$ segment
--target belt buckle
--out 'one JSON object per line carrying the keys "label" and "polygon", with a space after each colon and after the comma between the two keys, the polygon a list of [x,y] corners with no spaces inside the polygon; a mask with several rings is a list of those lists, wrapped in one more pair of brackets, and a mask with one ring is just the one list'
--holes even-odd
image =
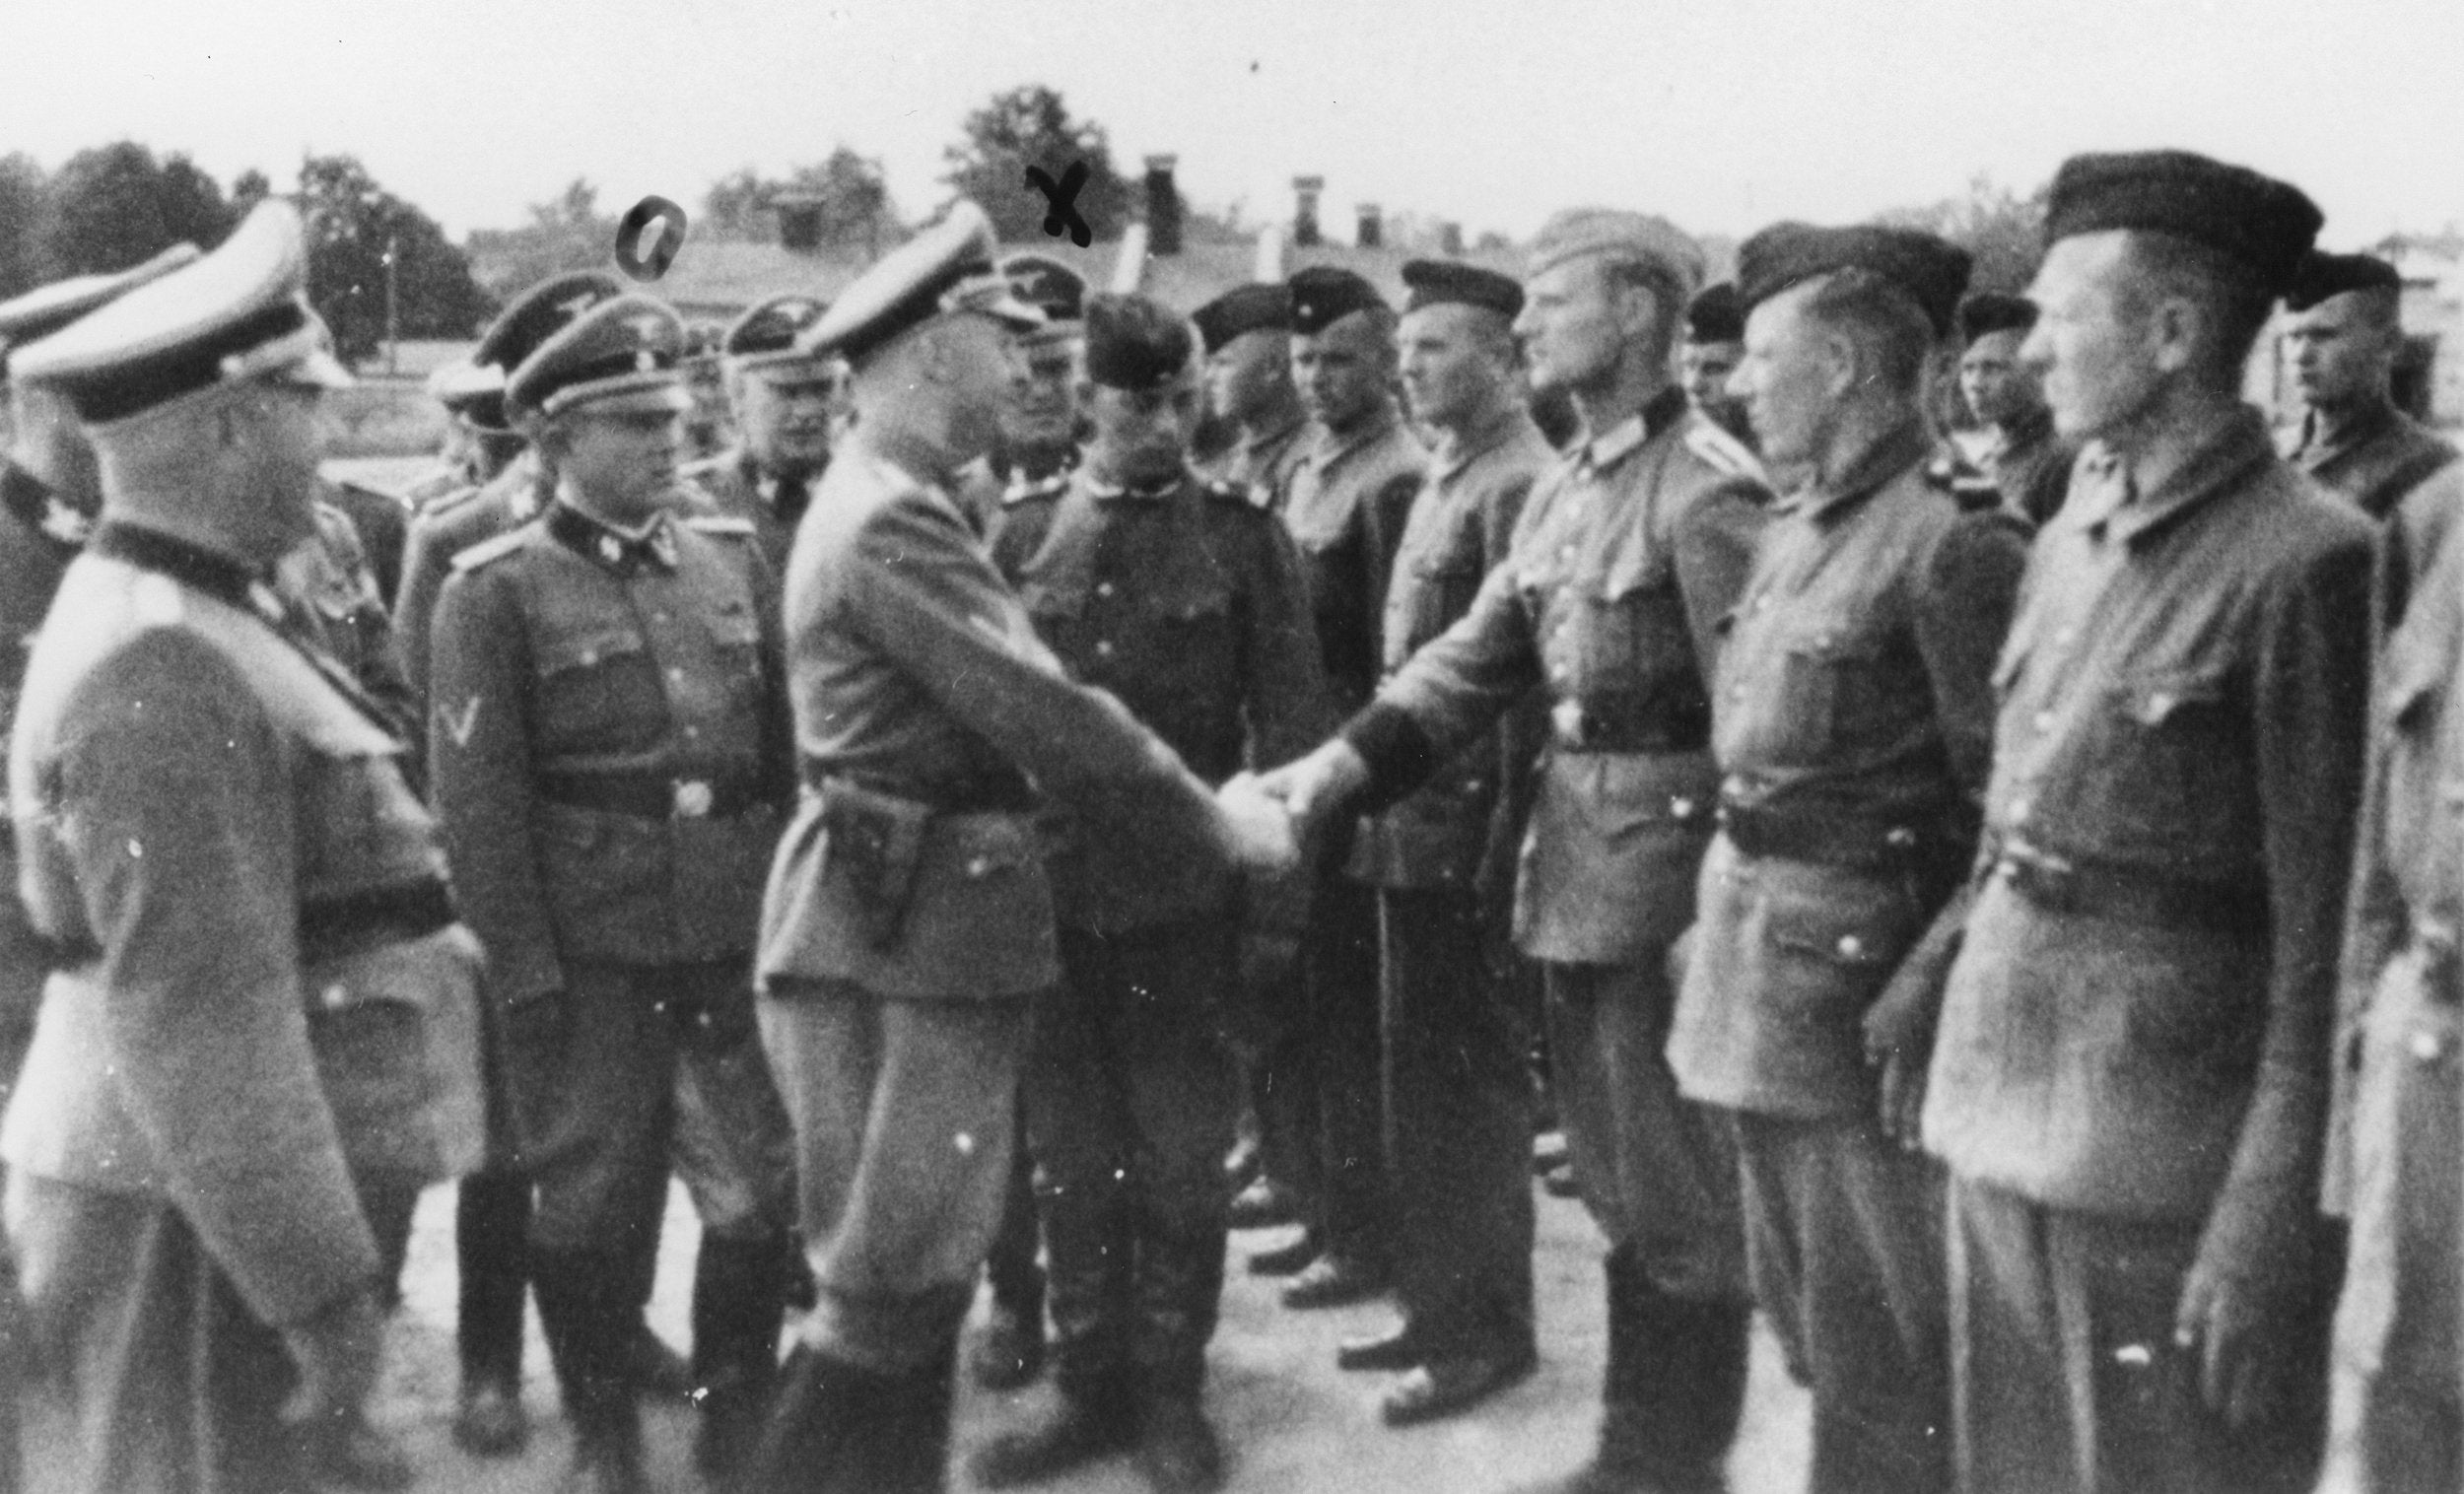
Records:
{"label": "belt buckle", "polygon": [[1568,698],[1558,701],[1551,711],[1550,721],[1560,744],[1574,748],[1583,747],[1586,731],[1585,712],[1579,700]]}
{"label": "belt buckle", "polygon": [[678,780],[671,784],[671,817],[679,819],[697,819],[710,816],[715,804],[715,793],[711,782],[701,780]]}

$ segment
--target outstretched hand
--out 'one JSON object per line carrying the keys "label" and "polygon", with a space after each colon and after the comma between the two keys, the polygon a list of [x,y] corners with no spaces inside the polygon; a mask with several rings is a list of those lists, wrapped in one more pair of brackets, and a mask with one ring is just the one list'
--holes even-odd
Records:
{"label": "outstretched hand", "polygon": [[1256,779],[1258,786],[1266,796],[1279,802],[1305,835],[1368,781],[1368,766],[1350,744],[1336,737],[1307,755]]}
{"label": "outstretched hand", "polygon": [[1227,781],[1216,792],[1216,808],[1222,819],[1231,855],[1242,866],[1278,874],[1295,866],[1300,857],[1298,829],[1286,805],[1263,790],[1258,777],[1244,772]]}

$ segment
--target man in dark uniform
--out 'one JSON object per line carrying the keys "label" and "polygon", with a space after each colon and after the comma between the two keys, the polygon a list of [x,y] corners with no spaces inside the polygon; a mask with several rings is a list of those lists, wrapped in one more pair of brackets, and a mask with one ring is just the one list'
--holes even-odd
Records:
{"label": "man in dark uniform", "polygon": [[[1308,1030],[1301,985],[1280,959],[1252,965],[1232,1040],[1242,1070],[1248,1122],[1255,1125],[1254,1147],[1245,1142],[1233,1167],[1232,1226],[1241,1229],[1285,1224],[1310,1212],[1316,1183],[1319,1122],[1306,1037]],[[1203,376],[1209,417],[1230,428],[1229,445],[1198,469],[1210,480],[1250,495],[1264,507],[1275,509],[1303,453],[1308,424],[1291,379],[1289,289],[1279,282],[1240,286],[1200,306],[1193,316],[1204,358]],[[1289,1268],[1307,1264],[1305,1253]]]}
{"label": "man in dark uniform", "polygon": [[[390,723],[288,614],[267,578],[277,559],[310,536],[323,391],[349,382],[305,297],[306,250],[297,214],[274,202],[256,208],[215,252],[11,355],[15,377],[54,385],[74,409],[102,462],[103,521],[68,573],[29,665],[12,749],[10,786],[28,914],[53,954],[36,1034],[0,1138],[11,1169],[7,1212],[41,1368],[29,1398],[30,1468],[60,1489],[176,1491],[407,1484],[408,1468],[363,1441],[383,1339],[376,1255],[353,1177],[379,1156],[435,1180],[476,1152],[475,942],[454,921],[436,831],[405,780]],[[430,1040],[453,1024],[464,1038],[457,1073],[439,1066]]]}
{"label": "man in dark uniform", "polygon": [[[1222,1277],[1228,1201],[1220,1170],[1236,1119],[1236,1076],[1221,1027],[1238,974],[1242,889],[1219,867],[1149,860],[1137,817],[1091,811],[1064,823],[1061,847],[1048,861],[1061,935],[1061,983],[1035,998],[1024,1090],[1050,1257],[1060,1403],[1052,1420],[990,1445],[978,1464],[978,1480],[992,1488],[1039,1479],[1131,1445],[1158,1491],[1212,1489],[1221,1483],[1221,1453],[1198,1405]],[[1297,557],[1279,523],[1244,494],[1197,479],[1186,458],[1198,408],[1192,335],[1183,319],[1143,297],[1097,296],[1086,305],[1083,406],[1093,432],[1083,464],[1061,496],[1017,499],[1004,509],[992,553],[1070,677],[1110,691],[1210,783],[1230,779],[1246,763],[1280,765],[1313,744],[1329,724]]]}
{"label": "man in dark uniform", "polygon": [[1727,281],[1704,289],[1686,307],[1684,338],[1679,350],[1679,376],[1692,407],[1752,450],[1757,447],[1745,401],[1730,392],[1730,380],[1744,354],[1744,312],[1736,284]]}
{"label": "man in dark uniform", "polygon": [[[1299,546],[1328,685],[1337,711],[1348,713],[1366,704],[1381,674],[1383,608],[1397,549],[1427,459],[1393,401],[1395,314],[1368,281],[1349,271],[1314,266],[1291,277],[1292,377],[1311,425],[1276,508]],[[1286,1307],[1307,1309],[1346,1305],[1387,1288],[1395,1219],[1385,1163],[1376,899],[1373,888],[1344,876],[1354,828],[1346,823],[1328,837],[1300,957],[1305,1025],[1302,1030],[1319,1123],[1315,1178],[1302,1180],[1308,1233],[1277,1264],[1308,1262],[1282,1295]]]}
{"label": "man in dark uniform", "polygon": [[2243,360],[2321,221],[2294,187],[2185,152],[2074,157],[2053,179],[2045,260],[2029,292],[2044,313],[2021,352],[2041,369],[2059,434],[2087,442],[2061,515],[2037,537],[1996,681],[2000,704],[1978,889],[1945,997],[1923,1115],[1924,1145],[1948,1164],[1956,1480],[1963,1491],[2309,1489],[2324,1436],[2325,1329],[2337,1261],[2317,1211],[2338,941],[2361,780],[2368,656],[2369,523],[2276,459],[2261,416],[2240,400]]}
{"label": "man in dark uniform", "polygon": [[593,306],[536,349],[508,379],[508,409],[532,423],[557,489],[542,518],[458,556],[438,607],[430,709],[433,780],[459,889],[488,952],[520,1159],[537,1189],[530,1272],[575,1437],[577,1481],[591,1490],[643,1488],[639,1424],[627,1361],[640,1321],[638,1255],[663,1207],[671,1156],[705,1223],[693,1289],[693,1373],[704,1420],[697,1450],[704,1470],[723,1474],[744,1452],[768,1393],[790,1260],[791,1184],[788,1125],[758,1047],[750,981],[760,891],[791,782],[775,585],[746,519],[673,514],[684,389],[675,370],[683,324],[662,303],[630,296]]}
{"label": "man in dark uniform", "polygon": [[[1045,324],[1014,334],[1023,372],[1002,411],[998,443],[971,468],[958,495],[988,535],[1005,527],[1027,551],[995,562],[1012,582],[1032,544],[1024,537],[1031,526],[1036,534],[1079,464],[1081,332],[1085,283],[1076,272],[1045,255],[1024,253],[1008,256],[997,266],[1015,298],[1045,314]],[[1021,1084],[1017,1137],[1000,1228],[986,1258],[991,1318],[970,1362],[977,1383],[992,1390],[1014,1390],[1040,1374],[1045,1354],[1046,1280],[1038,1257],[1041,1244],[1034,1181],[1033,1135],[1025,1121],[1026,1086]],[[1034,523],[1007,524],[1009,514],[1034,512]]]}
{"label": "man in dark uniform", "polygon": [[726,374],[724,348],[727,330],[713,322],[697,322],[688,326],[684,354],[680,366],[694,407],[686,414],[684,455],[687,462],[699,462],[721,457],[742,439],[733,426],[734,394]]}
{"label": "man in dark uniform", "polygon": [[2039,315],[2035,305],[2022,297],[1987,292],[1968,297],[1958,307],[1958,327],[1963,345],[1958,365],[1959,390],[1968,412],[1991,432],[1988,443],[1975,459],[1977,468],[1990,480],[2003,507],[2034,527],[2043,527],[2058,510],[2067,492],[2077,445],[2057,435],[2035,371],[2020,360],[2019,350]]}
{"label": "man in dark uniform", "polygon": [[1892,977],[1938,917],[1957,923],[1951,896],[1971,864],[1992,738],[1991,675],[2025,558],[2025,525],[1993,509],[1963,510],[1927,472],[1934,441],[1923,402],[1926,367],[1949,336],[1970,264],[1965,251],[1915,230],[1780,225],[1749,238],[1739,251],[1741,298],[1750,316],[1738,379],[1768,457],[1807,478],[1775,510],[1720,661],[1713,746],[1723,774],[1721,827],[1702,870],[1698,918],[1669,1050],[1683,1093],[1731,1114],[1739,1135],[1748,1255],[1757,1299],[1813,1398],[1812,1494],[1940,1494],[1949,1487],[1950,1397],[1939,1173],[1911,1150],[1926,1049],[1909,1034],[1930,1031],[1939,980],[1921,965],[1899,984]]}
{"label": "man in dark uniform", "polygon": [[2457,458],[2456,448],[2396,407],[2390,393],[2394,362],[2403,345],[2400,276],[2389,262],[2366,254],[2313,253],[2307,257],[2285,294],[2286,327],[2294,384],[2305,406],[2301,421],[2286,442],[2285,455],[2312,478],[2345,497],[2373,518],[2386,518],[2414,486]]}
{"label": "man in dark uniform", "polygon": [[[1496,952],[1509,944],[1514,815],[1503,786],[1537,748],[1528,709],[1503,732],[1483,732],[1421,791],[1360,826],[1352,870],[1379,890],[1388,1157],[1397,1207],[1395,1281],[1403,1324],[1391,1333],[1342,1345],[1337,1361],[1348,1368],[1406,1370],[1380,1406],[1385,1421],[1399,1427],[1454,1413],[1522,1379],[1536,1362],[1532,1266],[1534,1216],[1528,1158],[1532,1126],[1528,1022]],[[1383,615],[1383,666],[1391,673],[1459,619],[1506,551],[1534,481],[1554,457],[1519,397],[1520,357],[1511,328],[1524,297],[1513,278],[1461,262],[1410,260],[1401,272],[1410,292],[1398,331],[1401,378],[1415,422],[1439,441],[1401,541]]]}
{"label": "man in dark uniform", "polygon": [[[2457,1486],[2464,1473],[2464,1332],[2459,1332],[2459,1188],[2464,1186],[2464,1119],[2459,1119],[2459,1052],[2458,869],[2464,866],[2464,839],[2449,800],[2464,758],[2464,547],[2449,542],[2420,561],[2390,545],[2399,520],[2383,529],[2379,568],[2422,566],[2395,594],[2411,600],[2390,621],[2374,671],[2372,738],[2342,961],[2334,1070],[2335,1098],[2323,1194],[2328,1214],[2351,1221],[2350,1253],[2335,1330],[2336,1364],[2356,1387],[2355,1431],[2361,1486],[2372,1494]],[[2464,468],[2451,466],[2415,489],[2400,508],[2464,505]]]}
{"label": "man in dark uniform", "polygon": [[885,257],[840,297],[807,342],[849,362],[856,422],[798,535],[787,590],[790,671],[804,796],[771,874],[760,958],[763,1035],[796,1124],[803,1238],[820,1286],[747,1485],[766,1490],[899,1491],[939,1489],[946,1458],[956,1341],[1005,1193],[1028,996],[1059,980],[1052,902],[1031,818],[1038,790],[1069,805],[1138,813],[1156,865],[1237,859],[1279,869],[1296,858],[1288,821],[1244,779],[1215,796],[1110,696],[1066,679],[952,494],[957,475],[992,446],[1015,373],[1010,328],[1041,322],[992,269],[990,220],[962,199],[940,223]]}
{"label": "man in dark uniform", "polygon": [[425,380],[425,389],[445,412],[449,428],[433,469],[405,485],[402,493],[414,515],[440,501],[487,482],[520,451],[526,442],[505,425],[502,400],[505,371],[495,363],[480,364],[467,358],[441,365]]}
{"label": "man in dark uniform", "polygon": [[1583,1198],[1608,1238],[1606,1409],[1597,1456],[1559,1490],[1714,1489],[1743,1406],[1748,1307],[1733,1143],[1711,1114],[1681,1100],[1662,1053],[1672,1013],[1669,946],[1693,918],[1695,874],[1711,830],[1719,779],[1710,753],[1711,680],[1723,621],[1740,595],[1768,502],[1754,457],[1725,432],[1691,414],[1671,375],[1671,346],[1702,270],[1699,248],[1661,219],[1584,208],[1552,218],[1538,242],[1518,323],[1535,388],[1569,388],[1587,433],[1535,487],[1509,559],[1489,574],[1466,617],[1411,658],[1331,744],[1266,781],[1306,821],[1355,800],[1375,810],[1420,784],[1536,687],[1550,700],[1550,737],[1517,877],[1516,931],[1520,948],[1545,965],[1552,1068]]}
{"label": "man in dark uniform", "polygon": [[814,358],[796,348],[796,337],[820,318],[828,304],[811,296],[786,293],[755,305],[726,329],[720,347],[737,444],[715,458],[686,466],[685,475],[713,497],[719,511],[752,523],[760,548],[775,577],[783,576],[794,529],[829,459],[839,373],[831,361]]}

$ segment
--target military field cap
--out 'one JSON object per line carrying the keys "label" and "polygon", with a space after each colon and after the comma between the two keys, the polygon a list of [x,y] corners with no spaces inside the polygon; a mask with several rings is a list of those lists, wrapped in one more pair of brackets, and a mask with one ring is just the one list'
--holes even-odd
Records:
{"label": "military field cap", "polygon": [[305,301],[305,242],[299,213],[285,202],[260,202],[218,249],[131,291],[47,337],[26,345],[10,357],[17,378],[56,382],[89,428],[124,421],[202,391],[253,382],[277,382],[330,388],[355,382],[333,354],[330,332]]}
{"label": "military field cap", "polygon": [[[2334,296],[2359,291],[2401,291],[2402,279],[2394,264],[2369,254],[2337,254],[2314,251],[2304,256],[2284,294],[2287,308],[2294,312],[2306,311]],[[0,318],[5,316],[6,306],[0,306]]]}
{"label": "military field cap", "polygon": [[1704,344],[1743,342],[1745,313],[1735,283],[1725,281],[1704,289],[1688,304],[1685,315],[1685,338],[1690,342]]}
{"label": "military field cap", "polygon": [[195,244],[181,241],[138,265],[116,273],[74,276],[39,287],[0,304],[0,374],[6,372],[6,354],[11,347],[40,340],[137,288],[197,260],[202,254]]}
{"label": "military field cap", "polygon": [[1922,308],[1937,336],[1949,336],[1972,264],[1968,253],[1939,237],[1918,230],[1868,225],[1830,228],[1785,221],[1756,233],[1741,245],[1737,259],[1740,306],[1745,313],[1784,290],[1817,276],[1852,268],[1867,270],[1904,290]]}
{"label": "military field cap", "polygon": [[989,219],[979,205],[961,197],[939,222],[884,256],[843,292],[821,319],[799,335],[799,345],[811,353],[835,355],[856,365],[902,333],[940,315],[968,313],[987,315],[1023,331],[1046,323],[1042,311],[1017,299],[994,265],[995,238]]}
{"label": "military field cap", "polygon": [[1211,355],[1242,335],[1261,330],[1290,331],[1292,324],[1292,302],[1288,285],[1279,283],[1242,285],[1202,305],[1193,315],[1205,352]]}
{"label": "military field cap", "polygon": [[626,295],[590,307],[531,353],[509,379],[505,403],[514,417],[549,419],[585,408],[590,414],[684,413],[693,407],[679,371],[685,336],[682,317],[663,302],[642,295]]}
{"label": "military field cap", "polygon": [[1589,207],[1559,211],[1544,224],[1532,248],[1527,275],[1533,278],[1563,263],[1585,256],[1602,255],[1651,268],[1668,281],[1679,300],[1690,300],[1702,283],[1706,268],[1700,248],[1690,237],[1659,217],[1626,211]]}
{"label": "military field cap", "polygon": [[799,347],[797,338],[822,318],[830,304],[810,295],[787,294],[771,297],[747,310],[725,329],[719,343],[728,367],[735,372],[758,372],[774,383],[792,385],[831,381],[836,372],[831,360],[815,356]]}
{"label": "military field cap", "polygon": [[1348,314],[1388,306],[1384,299],[1370,282],[1352,271],[1329,266],[1311,266],[1296,273],[1287,282],[1290,298],[1292,330],[1303,335],[1315,335]]}
{"label": "military field cap", "polygon": [[560,274],[539,282],[518,295],[487,328],[470,356],[473,364],[494,365],[510,375],[540,346],[589,308],[626,295],[624,283],[609,273],[594,270]]}
{"label": "military field cap", "polygon": [[1149,390],[1171,383],[1188,370],[1195,348],[1189,325],[1182,317],[1144,296],[1102,293],[1088,299],[1084,306],[1086,377],[1097,385],[1128,390]]}
{"label": "military field cap", "polygon": [[[1083,277],[1067,265],[1052,257],[1031,251],[1009,255],[998,263],[998,272],[1007,280],[1013,297],[1041,310],[1050,324],[1076,323],[1083,315],[1087,287]],[[1071,332],[1074,327],[1058,329]]]}
{"label": "military field cap", "polygon": [[1971,342],[1984,336],[2003,331],[2028,331],[2038,319],[2038,307],[2023,297],[1998,292],[1981,292],[1962,301],[1956,314],[1962,341]]}
{"label": "military field cap", "polygon": [[2085,154],[2065,160],[2051,184],[2045,232],[2046,243],[2086,234],[2117,230],[2161,231],[2203,243],[2248,266],[2271,291],[2286,289],[2324,221],[2320,211],[2300,189],[2246,169],[2179,150],[2120,154]]}
{"label": "military field cap", "polygon": [[1512,318],[1524,307],[1522,285],[1510,276],[1475,265],[1451,260],[1415,259],[1403,265],[1401,275],[1408,290],[1406,311],[1433,305],[1458,304],[1493,310]]}

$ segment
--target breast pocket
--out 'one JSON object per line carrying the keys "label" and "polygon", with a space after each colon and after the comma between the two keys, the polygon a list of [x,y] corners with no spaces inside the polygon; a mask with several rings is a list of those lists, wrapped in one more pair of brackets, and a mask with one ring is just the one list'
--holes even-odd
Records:
{"label": "breast pocket", "polygon": [[2112,686],[2100,703],[2096,728],[2078,744],[2085,756],[2069,778],[2080,785],[2088,819],[2081,828],[2094,842],[2221,874],[2256,817],[2246,813],[2249,780],[2247,733],[2237,728],[2231,680],[2223,668],[2194,666],[2144,672]]}
{"label": "breast pocket", "polygon": [[719,665],[727,681],[731,698],[737,705],[753,705],[763,696],[760,627],[750,602],[732,598],[720,604],[713,614],[712,625]]}
{"label": "breast pocket", "polygon": [[627,629],[601,627],[559,634],[534,645],[538,734],[549,752],[612,750],[643,745],[659,734],[667,715],[654,662],[641,635]]}
{"label": "breast pocket", "polygon": [[1804,634],[1786,644],[1778,658],[1775,752],[1782,762],[1813,763],[1829,759],[1858,736],[1875,710],[1877,662],[1881,651],[1878,642],[1846,627]]}

